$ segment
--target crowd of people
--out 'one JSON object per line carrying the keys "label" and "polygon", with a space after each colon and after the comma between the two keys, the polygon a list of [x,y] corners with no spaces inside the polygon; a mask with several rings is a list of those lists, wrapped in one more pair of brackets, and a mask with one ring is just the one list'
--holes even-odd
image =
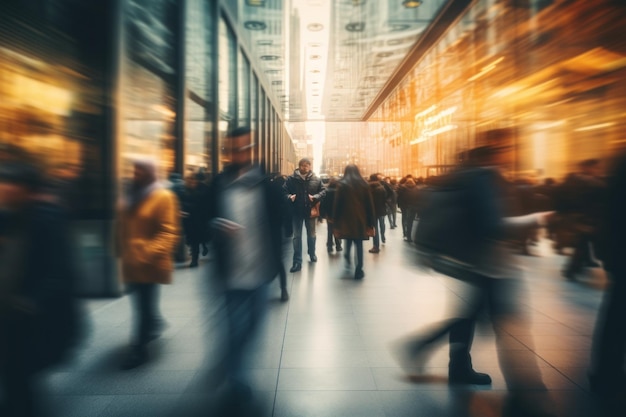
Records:
{"label": "crowd of people", "polygon": [[[149,360],[149,343],[159,337],[167,325],[159,310],[159,285],[171,283],[175,262],[189,262],[189,268],[200,266],[200,256],[212,255],[210,278],[221,297],[225,328],[220,366],[224,391],[224,406],[230,415],[238,415],[251,395],[241,364],[264,315],[270,282],[279,277],[282,302],[289,300],[284,262],[284,239],[292,239],[292,274],[302,271],[303,227],[306,232],[308,261],[316,264],[316,226],[324,220],[327,224],[326,248],[329,254],[343,252],[345,264],[356,281],[366,277],[364,242],[373,241],[368,253],[375,257],[386,242],[386,230],[395,228],[398,211],[404,240],[410,245],[415,239],[415,224],[420,224],[427,189],[440,181],[437,177],[419,178],[407,175],[398,180],[375,173],[365,176],[354,163],[346,166],[342,176],[330,178],[326,185],[312,170],[312,160],[303,157],[291,175],[269,174],[252,161],[252,131],[244,127],[230,132],[225,141],[230,163],[212,180],[204,171],[191,172],[183,178],[173,173],[166,187],[158,180],[155,160],[139,159],[133,161],[134,173],[119,209],[117,236],[124,281],[133,304],[133,327],[130,347],[121,368],[134,369]],[[482,174],[466,176],[477,207],[476,216],[482,218],[489,232],[479,237],[481,256],[476,273],[475,293],[469,298],[471,308],[423,333],[400,342],[394,348],[401,365],[407,370],[422,366],[438,341],[448,335],[450,346],[449,382],[464,384],[491,384],[491,376],[473,370],[470,352],[477,314],[487,309],[499,343],[506,343],[501,333],[509,326],[528,326],[518,307],[522,281],[511,249],[525,255],[539,241],[541,229],[559,254],[572,251],[562,270],[566,280],[575,280],[587,267],[605,267],[611,282],[597,326],[590,371],[591,388],[600,395],[619,395],[625,386],[624,351],[626,343],[623,250],[624,161],[606,177],[600,175],[601,160],[582,160],[577,171],[558,183],[551,178],[538,185],[526,180],[510,181],[500,168],[507,165],[500,151],[484,146],[470,151],[459,169]],[[17,160],[0,167],[0,372],[5,390],[3,416],[35,415],[30,381],[37,372],[58,361],[76,340],[80,331],[72,289],[75,278],[64,206],[47,193],[36,169],[26,161]],[[535,386],[542,386],[536,363],[519,365],[504,345],[498,352],[505,379],[512,394],[525,380],[539,380]],[[543,402],[511,395],[505,406],[509,416],[551,416],[548,394]],[[54,332],[59,343],[48,355],[32,349],[36,341]],[[35,250],[40,261],[27,267],[22,258]]]}

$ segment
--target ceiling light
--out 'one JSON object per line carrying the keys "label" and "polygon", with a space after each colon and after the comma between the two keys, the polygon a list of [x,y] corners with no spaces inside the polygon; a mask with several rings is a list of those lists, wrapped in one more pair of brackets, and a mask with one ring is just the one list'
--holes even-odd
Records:
{"label": "ceiling light", "polygon": [[245,21],[243,25],[245,29],[252,30],[256,30],[258,31],[263,30],[267,28],[267,26],[265,22],[259,21],[249,20],[251,21]]}
{"label": "ceiling light", "polygon": [[381,52],[376,55],[378,57],[385,58],[390,56],[394,54],[391,52]]}
{"label": "ceiling light", "polygon": [[365,23],[363,22],[351,22],[353,23],[348,23],[345,27],[347,31],[352,32],[362,32],[365,28]]}
{"label": "ceiling light", "polygon": [[410,28],[410,25],[406,24],[393,24],[390,26],[392,31],[402,31],[406,30]]}
{"label": "ceiling light", "polygon": [[264,7],[265,5],[266,0],[246,0],[246,4],[249,6],[258,7]]}
{"label": "ceiling light", "polygon": [[257,45],[264,46],[269,46],[273,45],[273,40],[257,40]]}
{"label": "ceiling light", "polygon": [[317,60],[321,59],[321,56],[319,55],[311,55],[310,58],[312,60]]}
{"label": "ceiling light", "polygon": [[404,0],[403,2],[403,6],[406,8],[416,8],[420,6],[423,2],[422,0]]}
{"label": "ceiling light", "polygon": [[260,58],[261,60],[266,61],[274,61],[280,59],[280,57],[276,55],[262,55]]}
{"label": "ceiling light", "polygon": [[307,29],[310,31],[315,31],[313,32],[320,31],[325,27],[322,24],[318,23],[309,23],[311,24],[307,25]]}
{"label": "ceiling light", "polygon": [[272,85],[282,85],[282,81],[280,80],[274,80],[273,82],[272,80]]}
{"label": "ceiling light", "polygon": [[277,69],[269,69],[271,70],[266,70],[265,73],[271,75],[277,75],[281,73],[281,70]]}

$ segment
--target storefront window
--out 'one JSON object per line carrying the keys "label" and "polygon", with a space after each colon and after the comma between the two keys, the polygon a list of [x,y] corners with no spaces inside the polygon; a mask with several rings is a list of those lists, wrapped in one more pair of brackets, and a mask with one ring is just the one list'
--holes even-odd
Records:
{"label": "storefront window", "polygon": [[212,13],[210,2],[206,0],[188,0],[187,4],[186,25],[186,84],[187,90],[186,104],[185,147],[185,158],[186,174],[204,168],[208,172],[212,172],[212,149],[213,113],[215,106],[213,87],[214,53],[212,49],[213,44],[212,39],[214,19]]}
{"label": "storefront window", "polygon": [[137,157],[151,157],[158,161],[160,177],[163,177],[174,170],[175,145],[174,130],[175,110],[174,83],[176,72],[175,33],[177,10],[177,2],[170,0],[128,0],[125,4],[121,84],[121,100],[120,115],[122,119],[121,127],[120,150],[122,177],[127,178],[131,175],[130,159]]}

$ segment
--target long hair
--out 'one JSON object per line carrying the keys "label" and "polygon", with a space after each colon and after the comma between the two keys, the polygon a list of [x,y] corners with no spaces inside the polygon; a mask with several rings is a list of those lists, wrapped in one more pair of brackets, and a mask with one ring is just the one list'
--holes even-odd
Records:
{"label": "long hair", "polygon": [[353,186],[364,186],[368,187],[368,185],[361,175],[358,167],[354,164],[350,164],[345,167],[343,178],[342,181],[346,184]]}

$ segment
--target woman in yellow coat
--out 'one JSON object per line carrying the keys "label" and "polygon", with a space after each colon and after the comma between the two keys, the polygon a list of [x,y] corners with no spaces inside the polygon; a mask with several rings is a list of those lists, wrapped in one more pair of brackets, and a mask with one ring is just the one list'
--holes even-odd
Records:
{"label": "woman in yellow coat", "polygon": [[179,209],[176,197],[171,191],[161,187],[157,180],[155,162],[150,160],[135,160],[134,165],[134,177],[119,216],[119,246],[122,263],[123,278],[133,299],[135,329],[131,349],[128,356],[122,365],[122,369],[130,369],[140,365],[147,360],[147,343],[159,336],[164,326],[159,310],[159,284],[168,284],[172,282],[173,256],[179,237]]}

